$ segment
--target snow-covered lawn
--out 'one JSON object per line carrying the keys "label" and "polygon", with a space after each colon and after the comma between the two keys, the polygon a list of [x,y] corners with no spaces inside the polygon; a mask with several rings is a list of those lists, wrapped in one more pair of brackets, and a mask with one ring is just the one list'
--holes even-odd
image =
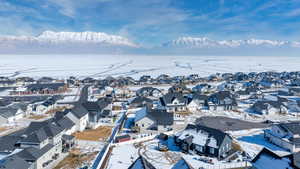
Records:
{"label": "snow-covered lawn", "polygon": [[288,151],[273,144],[267,141],[264,137],[264,135],[263,130],[249,130],[249,131],[248,135],[244,130],[244,133],[238,137],[238,141],[243,150],[247,152],[252,158],[256,156],[255,155],[259,153],[262,148],[265,147],[273,151],[279,155],[285,155],[290,154]]}
{"label": "snow-covered lawn", "polygon": [[118,147],[113,148],[113,150],[109,160],[107,169],[125,169],[129,167],[138,157],[138,149],[133,146],[132,144],[127,144],[129,145],[116,146]]}
{"label": "snow-covered lawn", "polygon": [[[168,146],[169,150],[170,151],[164,152],[158,150],[158,144],[159,140],[156,139],[138,144],[137,142],[136,146],[130,144],[125,144],[119,145],[113,148],[112,154],[108,164],[108,169],[119,168],[127,168],[137,159],[140,154],[157,169],[170,169],[183,157],[189,164],[195,168],[198,168],[202,166],[205,168],[213,168],[211,169],[217,168],[217,169],[225,167],[226,168],[236,168],[244,166],[246,162],[238,162],[234,161],[229,163],[223,161],[219,161],[215,158],[211,158],[203,156],[189,154],[185,154],[181,152],[179,147],[174,144],[174,139],[171,137],[163,143]],[[211,159],[212,163],[205,162],[204,158],[205,159]],[[180,167],[175,169],[181,169]]]}

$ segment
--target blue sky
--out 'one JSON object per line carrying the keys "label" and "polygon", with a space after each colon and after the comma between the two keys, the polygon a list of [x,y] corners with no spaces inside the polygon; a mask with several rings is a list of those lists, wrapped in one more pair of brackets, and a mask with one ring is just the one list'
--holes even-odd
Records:
{"label": "blue sky", "polygon": [[91,31],[104,32],[124,36],[138,43],[148,45],[156,45],[176,38],[182,36],[191,36],[200,37],[204,36],[215,39],[241,39],[256,38],[278,40],[300,40],[300,0],[0,0],[0,35],[36,35],[46,30],[61,31]]}

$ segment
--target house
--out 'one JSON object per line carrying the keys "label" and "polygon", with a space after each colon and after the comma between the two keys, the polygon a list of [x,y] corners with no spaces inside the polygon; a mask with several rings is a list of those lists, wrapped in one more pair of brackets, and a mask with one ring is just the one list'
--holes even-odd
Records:
{"label": "house", "polygon": [[15,81],[7,79],[8,80],[0,80],[0,87],[14,87],[15,85]]}
{"label": "house", "polygon": [[168,89],[168,93],[183,93],[188,94],[186,93],[191,93],[191,90],[184,85],[182,84],[177,84],[179,85],[175,85]]}
{"label": "house", "polygon": [[127,168],[130,169],[156,169],[150,162],[149,163],[147,159],[142,156],[140,156]]}
{"label": "house", "polygon": [[272,125],[270,130],[265,130],[264,135],[266,139],[267,140],[272,143],[278,146],[288,150],[291,152],[299,152],[300,150],[300,122],[298,121],[294,122],[284,123],[274,124]]}
{"label": "house", "polygon": [[55,149],[53,145],[49,144],[40,149],[33,147],[29,147],[24,149],[16,154],[14,155],[24,160],[30,164],[34,166],[34,169],[42,169],[46,167],[58,158],[59,154]]}
{"label": "house", "polygon": [[167,94],[160,98],[160,104],[169,112],[185,111],[187,110],[188,98],[186,97],[184,97],[182,93],[167,93]]}
{"label": "house", "polygon": [[77,104],[65,115],[71,120],[75,123],[77,132],[78,131],[82,131],[86,129],[88,125],[89,119],[89,114],[88,110],[86,110],[81,104]]}
{"label": "house", "polygon": [[209,109],[208,100],[209,97],[207,95],[203,95],[198,93],[194,93],[192,97],[192,101],[189,102],[187,106],[188,110],[193,111],[201,110],[205,109]]}
{"label": "house", "polygon": [[289,95],[292,96],[300,96],[300,87],[291,87],[293,88],[289,88],[288,91]]}
{"label": "house", "polygon": [[19,157],[16,155],[12,155],[0,160],[0,168],[3,169],[34,169],[34,166],[23,159]]}
{"label": "house", "polygon": [[142,75],[144,76],[141,76],[139,80],[139,84],[146,84],[151,82],[152,80],[151,76],[147,75]]}
{"label": "house", "polygon": [[52,83],[55,81],[53,78],[49,77],[41,77],[41,78],[37,80],[37,83],[45,84]]}
{"label": "house", "polygon": [[268,149],[264,147],[254,158],[251,162],[252,166],[253,169],[269,169],[273,168],[287,169],[293,169],[297,168],[293,163],[291,159],[290,155],[286,156],[280,156]]}
{"label": "house", "polygon": [[23,95],[40,94],[56,94],[63,93],[67,91],[67,85],[64,83],[36,83],[34,84],[30,84],[26,86],[24,87],[26,88],[17,88],[16,90],[12,91],[11,92],[12,95]]}
{"label": "house", "polygon": [[141,88],[136,91],[136,95],[139,96],[149,97],[153,97],[158,98],[162,96],[162,92],[159,89],[151,87],[143,87]]}
{"label": "house", "polygon": [[54,117],[51,119],[50,119],[51,121],[56,123],[59,126],[64,129],[64,134],[69,135],[70,135],[76,132],[77,131],[77,127],[75,123],[68,117],[66,115],[72,110],[67,109],[62,112],[56,112]]}
{"label": "house", "polygon": [[237,102],[232,93],[228,91],[219,91],[219,92],[212,94],[209,98],[210,103],[209,104],[209,109],[212,110],[235,110],[237,107]]}
{"label": "house", "polygon": [[3,123],[12,123],[26,116],[27,104],[21,103],[14,103],[16,104],[12,104],[5,107],[1,107],[0,110],[0,122]]}
{"label": "house", "polygon": [[57,99],[53,97],[51,97],[44,101],[39,103],[40,104],[34,104],[32,108],[33,108],[32,111],[33,109],[32,113],[34,113],[43,114],[52,109],[55,109],[53,108],[57,105],[56,104]]}
{"label": "house", "polygon": [[136,112],[136,115],[134,121],[135,126],[138,127],[141,133],[154,133],[167,131],[172,130],[172,128],[174,121],[174,114],[165,110],[161,109],[153,109],[146,107]]}
{"label": "house", "polygon": [[35,82],[36,81],[32,78],[28,77],[19,77],[15,79],[16,82],[16,86],[23,86],[31,84],[34,84]]}
{"label": "house", "polygon": [[98,127],[100,123],[101,122],[106,121],[110,121],[112,116],[112,100],[108,98],[103,98],[101,99],[100,99],[96,102],[86,102],[82,103],[83,108],[87,110],[88,111],[89,123],[89,127],[94,128]]}
{"label": "house", "polygon": [[232,138],[227,134],[219,130],[200,125],[198,124],[199,125],[188,124],[186,128],[182,131],[175,134],[175,142],[182,150],[184,152],[215,157],[219,159],[222,159],[226,157],[231,149],[232,149]]}
{"label": "house", "polygon": [[250,110],[254,113],[262,115],[267,115],[282,114],[286,114],[288,111],[287,106],[282,102],[279,100],[273,101],[275,100],[260,100],[256,102],[250,107]]}
{"label": "house", "polygon": [[34,169],[39,169],[43,168],[47,166],[58,158],[58,157],[62,152],[63,147],[62,146],[62,136],[64,133],[64,129],[55,123],[50,121],[45,121],[41,122],[31,122],[29,126],[18,134],[21,138],[16,142],[15,146],[23,150],[15,154],[18,155],[17,156],[34,165]]}
{"label": "house", "polygon": [[199,84],[193,87],[192,90],[193,92],[200,93],[207,93],[215,91],[216,89],[215,87],[209,84],[203,83],[204,84]]}
{"label": "house", "polygon": [[143,96],[139,96],[135,97],[132,101],[130,101],[129,105],[130,103],[130,108],[139,108],[143,107],[148,106],[152,107],[153,105],[153,100]]}

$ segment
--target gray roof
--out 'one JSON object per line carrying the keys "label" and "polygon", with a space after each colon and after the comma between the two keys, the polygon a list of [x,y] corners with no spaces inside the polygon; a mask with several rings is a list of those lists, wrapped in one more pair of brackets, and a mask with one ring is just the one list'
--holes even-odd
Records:
{"label": "gray roof", "polygon": [[21,134],[22,138],[19,142],[21,143],[24,142],[29,142],[40,143],[46,139],[50,137],[52,138],[60,133],[64,130],[64,128],[53,122],[49,121],[45,121],[41,122],[31,122],[29,126],[25,129],[23,133]]}
{"label": "gray roof", "polygon": [[196,93],[194,94],[193,95],[193,100],[208,100],[208,96],[206,95]]}
{"label": "gray roof", "polygon": [[17,156],[25,160],[35,161],[37,160],[51,149],[55,146],[51,144],[48,144],[41,149],[39,149],[32,147],[25,148],[25,149],[16,154]]}
{"label": "gray roof", "polygon": [[296,121],[298,122],[283,123],[277,124],[280,128],[286,131],[288,131],[294,134],[300,134],[300,121]]}
{"label": "gray roof", "polygon": [[48,84],[44,83],[46,84],[36,83],[38,84],[31,84],[27,86],[27,90],[34,91],[39,91],[44,89],[57,90],[61,87],[65,86],[65,83],[46,83]]}
{"label": "gray roof", "polygon": [[215,93],[210,96],[210,98],[214,98],[218,100],[223,100],[227,98],[232,98],[232,94],[228,91],[220,91],[216,93]]}
{"label": "gray roof", "polygon": [[187,101],[187,99],[180,93],[168,93],[162,97],[161,100],[163,106],[168,105],[166,104],[170,104],[176,99],[181,103],[186,103]]}
{"label": "gray roof", "polygon": [[23,159],[15,155],[11,156],[5,158],[1,160],[0,161],[0,168],[7,169],[27,169],[31,168],[31,165]]}
{"label": "gray roof", "polygon": [[142,156],[139,156],[133,164],[130,164],[132,165],[127,168],[129,169],[156,169],[155,167]]}
{"label": "gray roof", "polygon": [[77,118],[81,118],[87,114],[89,113],[87,109],[86,109],[80,104],[75,104],[75,105],[71,110],[72,114],[74,114]]}
{"label": "gray roof", "polygon": [[67,117],[63,117],[63,118],[59,120],[56,122],[61,128],[66,129],[70,129],[76,124],[74,122]]}
{"label": "gray roof", "polygon": [[145,104],[151,104],[154,102],[152,100],[146,97],[141,96],[137,96],[139,97],[136,97],[132,100],[130,104],[133,105],[138,105],[143,106]]}
{"label": "gray roof", "polygon": [[27,105],[29,104],[23,103],[15,103],[10,105],[9,105],[5,107],[1,107],[0,110],[0,116],[5,117],[3,118],[7,118],[15,116],[18,111],[18,110],[22,109],[20,110],[25,111],[27,109]]}
{"label": "gray roof", "polygon": [[161,91],[159,89],[151,87],[143,87],[141,88],[136,91],[136,95],[139,96],[153,96],[153,92],[156,91],[160,92],[161,94]]}
{"label": "gray roof", "polygon": [[64,134],[63,136],[62,134],[62,139],[65,140],[72,140],[76,137],[75,136],[69,135]]}
{"label": "gray roof", "polygon": [[0,108],[0,116],[5,117],[3,118],[8,118],[12,117],[16,115],[19,109],[14,108],[10,107],[2,107],[4,108]]}
{"label": "gray roof", "polygon": [[174,121],[174,114],[172,113],[167,112],[166,110],[156,109],[152,109],[147,107],[145,111],[146,111],[146,114],[142,117],[138,119],[135,120],[138,121],[144,118],[145,117],[147,117],[158,124],[159,125],[173,125]]}
{"label": "gray roof", "polygon": [[268,109],[268,105],[270,105],[275,108],[278,109],[280,109],[281,106],[285,106],[282,102],[278,101],[262,100],[258,100],[260,101],[255,102],[252,107],[256,109],[257,110],[266,110]]}
{"label": "gray roof", "polygon": [[18,140],[20,140],[21,137],[20,136],[8,135],[6,136],[4,136],[0,137],[0,152],[11,152],[15,150],[16,149],[15,144],[16,144]]}

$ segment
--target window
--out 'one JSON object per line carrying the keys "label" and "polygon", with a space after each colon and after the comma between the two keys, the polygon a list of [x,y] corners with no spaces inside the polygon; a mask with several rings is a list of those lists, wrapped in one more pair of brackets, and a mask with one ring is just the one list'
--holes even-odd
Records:
{"label": "window", "polygon": [[144,124],[142,124],[142,127],[144,127]]}
{"label": "window", "polygon": [[215,151],[213,147],[212,149],[211,146],[209,152],[210,150],[210,154],[214,154]]}
{"label": "window", "polygon": [[201,146],[197,145],[196,148],[197,151],[202,152],[203,152],[203,146]]}

